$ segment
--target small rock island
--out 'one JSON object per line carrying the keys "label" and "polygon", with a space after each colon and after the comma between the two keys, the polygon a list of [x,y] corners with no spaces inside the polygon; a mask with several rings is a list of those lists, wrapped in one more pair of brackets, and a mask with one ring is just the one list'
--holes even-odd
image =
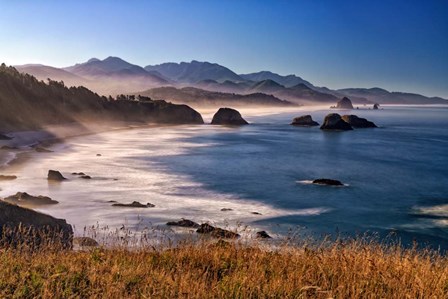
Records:
{"label": "small rock island", "polygon": [[291,124],[291,125],[298,126],[303,126],[308,127],[313,126],[317,126],[320,124],[318,123],[312,119],[311,115],[304,115],[299,117],[294,118]]}
{"label": "small rock island", "polygon": [[344,97],[344,98],[337,102],[336,107],[338,109],[354,109],[353,105],[350,99],[346,97]]}
{"label": "small rock island", "polygon": [[245,120],[243,119],[241,115],[237,110],[229,108],[220,108],[213,117],[211,124],[214,125],[231,125],[235,126],[244,125],[250,124]]}
{"label": "small rock island", "polygon": [[325,117],[324,122],[320,128],[322,130],[338,130],[340,131],[353,130],[352,126],[348,123],[342,119],[340,115],[336,113],[333,113],[329,114]]}

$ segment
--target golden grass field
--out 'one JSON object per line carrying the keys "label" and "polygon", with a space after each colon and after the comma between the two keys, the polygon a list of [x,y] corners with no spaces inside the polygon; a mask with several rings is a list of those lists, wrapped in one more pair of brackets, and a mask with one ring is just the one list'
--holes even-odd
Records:
{"label": "golden grass field", "polygon": [[231,242],[204,240],[188,241],[172,246],[159,247],[147,246],[130,249],[121,246],[104,248],[100,247],[84,250],[62,250],[48,246],[36,251],[5,247],[0,250],[0,298],[448,298],[448,258],[434,251],[401,248],[395,245],[382,245],[374,241],[362,240],[326,241],[316,245],[304,243],[297,245],[285,244],[274,248],[265,246],[261,242],[248,244],[241,241]]}

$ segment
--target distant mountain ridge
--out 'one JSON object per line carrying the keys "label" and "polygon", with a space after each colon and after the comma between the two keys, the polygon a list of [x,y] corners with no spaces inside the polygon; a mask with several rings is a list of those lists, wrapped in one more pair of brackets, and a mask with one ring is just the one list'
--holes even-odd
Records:
{"label": "distant mountain ridge", "polygon": [[227,80],[238,82],[245,80],[229,69],[216,63],[202,62],[194,60],[188,63],[187,62],[175,63],[165,63],[157,65],[149,65],[145,67],[145,71],[156,71],[168,78],[176,82],[187,83],[196,83],[205,80],[214,80],[218,82],[223,82]]}
{"label": "distant mountain ridge", "polygon": [[92,58],[85,62],[62,68],[57,68],[41,65],[28,65],[16,66],[18,70],[31,74],[42,80],[48,78],[58,81],[62,81],[70,86],[85,86],[102,95],[129,94],[165,86],[170,86],[178,88],[193,87],[209,91],[240,94],[262,93],[299,104],[328,103],[334,103],[345,96],[349,97],[354,102],[360,104],[364,103],[395,104],[447,104],[448,100],[438,97],[427,97],[422,95],[403,92],[391,92],[378,88],[351,88],[332,90],[325,87],[318,87],[296,75],[288,75],[284,76],[268,71],[245,74],[238,74],[226,67],[215,63],[197,61],[174,63],[165,63],[143,67],[128,62],[118,57],[110,56],[103,60]]}

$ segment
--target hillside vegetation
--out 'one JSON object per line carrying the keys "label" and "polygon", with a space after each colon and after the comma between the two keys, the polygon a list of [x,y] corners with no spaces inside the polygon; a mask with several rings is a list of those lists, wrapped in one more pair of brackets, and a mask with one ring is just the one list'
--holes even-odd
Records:
{"label": "hillside vegetation", "polygon": [[168,123],[203,123],[202,119],[199,113],[187,106],[170,104],[164,101],[153,101],[149,99],[138,101],[133,98],[120,96],[115,99],[102,97],[83,87],[66,87],[63,82],[49,80],[48,84],[38,80],[31,75],[19,73],[16,69],[2,64],[0,68],[0,130],[11,130],[39,128],[45,125],[74,122],[120,120],[126,121]]}

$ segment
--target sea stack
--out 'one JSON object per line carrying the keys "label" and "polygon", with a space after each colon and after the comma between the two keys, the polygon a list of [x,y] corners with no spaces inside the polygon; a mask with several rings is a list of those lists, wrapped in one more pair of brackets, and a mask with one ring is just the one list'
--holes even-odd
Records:
{"label": "sea stack", "polygon": [[248,123],[247,121],[243,119],[241,115],[237,110],[229,108],[220,108],[217,112],[213,117],[211,124],[214,125],[247,125]]}
{"label": "sea stack", "polygon": [[354,128],[376,128],[377,126],[372,122],[364,118],[361,118],[355,115],[343,115],[342,117],[342,121],[343,120],[349,124]]}
{"label": "sea stack", "polygon": [[325,130],[353,130],[352,126],[348,123],[343,120],[339,114],[335,113],[330,113],[332,114],[329,114],[325,117],[324,122],[320,128],[320,129]]}
{"label": "sea stack", "polygon": [[344,97],[344,98],[337,102],[336,107],[338,109],[354,109],[354,108],[350,99],[346,97]]}
{"label": "sea stack", "polygon": [[291,125],[298,126],[318,126],[319,124],[312,119],[311,115],[306,115],[302,116],[294,118],[291,124]]}
{"label": "sea stack", "polygon": [[373,109],[376,110],[380,109],[379,108],[379,104],[377,103],[376,103],[373,105]]}
{"label": "sea stack", "polygon": [[48,173],[47,179],[51,181],[63,181],[67,179],[59,172],[60,171],[55,170],[49,170]]}

